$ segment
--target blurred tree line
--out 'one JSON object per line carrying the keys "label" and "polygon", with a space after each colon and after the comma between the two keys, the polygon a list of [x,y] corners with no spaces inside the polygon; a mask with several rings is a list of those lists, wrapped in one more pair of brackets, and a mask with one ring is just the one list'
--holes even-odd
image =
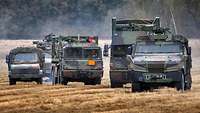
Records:
{"label": "blurred tree line", "polygon": [[[84,21],[85,26],[104,20],[108,13],[108,11],[117,9],[123,6],[125,6],[131,2],[133,2],[137,5],[143,5],[144,9],[148,4],[144,4],[153,2],[158,3],[165,6],[165,0],[0,0],[0,34],[1,38],[10,38],[14,37],[19,38],[18,35],[22,35],[21,38],[37,38],[36,34],[41,34],[41,26],[43,26],[46,21],[58,21],[63,24],[68,25],[73,25],[75,21],[80,20]],[[175,8],[178,6],[186,8],[187,10],[194,18],[198,27],[200,26],[200,0],[169,0],[168,4],[175,10],[180,10]],[[125,12],[127,11],[122,11]]]}

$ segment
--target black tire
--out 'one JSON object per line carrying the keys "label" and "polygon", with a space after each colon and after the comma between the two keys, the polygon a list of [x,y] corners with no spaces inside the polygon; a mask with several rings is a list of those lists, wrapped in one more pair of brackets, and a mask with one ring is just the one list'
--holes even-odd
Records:
{"label": "black tire", "polygon": [[113,81],[111,81],[111,88],[122,88],[123,86],[123,84],[122,83],[118,83]]}
{"label": "black tire", "polygon": [[54,77],[54,82],[53,80],[54,84],[58,84],[58,77]]}
{"label": "black tire", "polygon": [[16,80],[15,79],[11,79],[10,77],[9,81],[9,85],[16,85]]}
{"label": "black tire", "polygon": [[94,85],[101,84],[101,78],[97,78],[93,79],[89,79],[85,81],[84,82],[85,85]]}
{"label": "black tire", "polygon": [[68,84],[68,80],[66,78],[62,78],[61,83],[61,84],[66,85]]}
{"label": "black tire", "polygon": [[143,91],[142,84],[140,83],[132,83],[132,92],[142,92]]}
{"label": "black tire", "polygon": [[141,87],[143,91],[151,91],[151,87],[152,88],[150,84],[141,84]]}
{"label": "black tire", "polygon": [[42,84],[42,80],[43,82],[42,78],[40,78],[36,80],[37,84]]}
{"label": "black tire", "polygon": [[97,84],[95,80],[86,80],[84,83],[84,85],[96,85]]}
{"label": "black tire", "polygon": [[95,84],[88,80],[84,82],[84,85],[93,85]]}
{"label": "black tire", "polygon": [[185,77],[183,73],[182,72],[181,79],[180,81],[176,83],[176,87],[177,91],[183,91],[181,92],[185,91]]}
{"label": "black tire", "polygon": [[96,78],[95,81],[96,86],[97,84],[100,85],[101,83],[101,78]]}
{"label": "black tire", "polygon": [[191,74],[189,74],[186,76],[185,89],[186,90],[191,90],[192,84]]}

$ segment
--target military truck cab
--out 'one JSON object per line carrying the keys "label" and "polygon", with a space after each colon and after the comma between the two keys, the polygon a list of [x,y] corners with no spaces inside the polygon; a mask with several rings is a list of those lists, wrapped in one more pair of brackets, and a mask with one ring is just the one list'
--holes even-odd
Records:
{"label": "military truck cab", "polygon": [[84,82],[86,86],[87,85],[93,85],[100,84],[103,76],[103,69],[102,52],[101,48],[98,45],[98,37],[94,36],[69,36],[65,37],[58,37],[59,43],[57,49],[53,48],[55,55],[53,55],[54,57],[55,62],[58,61],[57,63],[58,67],[58,77],[59,77],[62,84],[67,85],[68,82]]}
{"label": "military truck cab", "polygon": [[128,55],[127,57],[130,62],[129,68],[131,71],[130,70],[130,74],[132,77],[132,92],[138,92],[151,89],[153,88],[157,88],[161,86],[175,87],[178,90],[187,90],[191,89],[192,80],[191,77],[190,71],[192,66],[191,53],[191,47],[188,46],[188,41],[185,37],[177,35],[171,35],[173,36],[162,34],[155,34],[150,36],[146,36],[147,40],[140,40],[136,42],[135,48],[132,53],[132,55]]}
{"label": "military truck cab", "polygon": [[43,51],[34,47],[19,47],[10,51],[9,56],[8,54],[6,58],[6,62],[8,65],[8,70],[9,84],[11,85],[15,85],[17,81],[35,81],[39,84],[42,84],[43,70],[43,64],[44,60],[42,52]]}

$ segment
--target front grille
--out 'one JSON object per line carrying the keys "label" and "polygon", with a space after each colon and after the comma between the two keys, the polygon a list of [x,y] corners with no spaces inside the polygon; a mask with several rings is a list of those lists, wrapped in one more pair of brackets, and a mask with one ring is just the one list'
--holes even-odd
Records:
{"label": "front grille", "polygon": [[148,72],[153,73],[163,73],[164,72],[164,68],[148,68]]}
{"label": "front grille", "polygon": [[160,73],[164,72],[164,64],[148,64],[148,71],[152,73]]}
{"label": "front grille", "polygon": [[12,69],[12,74],[39,74],[39,69],[14,69],[13,71]]}

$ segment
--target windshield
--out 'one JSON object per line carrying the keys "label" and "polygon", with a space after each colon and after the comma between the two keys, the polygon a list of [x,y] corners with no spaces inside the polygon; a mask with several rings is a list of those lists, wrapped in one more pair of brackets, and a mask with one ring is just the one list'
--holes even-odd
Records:
{"label": "windshield", "polygon": [[147,53],[145,54],[152,53],[179,53],[181,52],[180,45],[174,44],[150,44],[146,45],[144,44],[140,44],[136,46],[136,53]]}
{"label": "windshield", "polygon": [[16,63],[29,62],[37,62],[38,61],[38,57],[37,53],[18,53],[20,54],[16,54],[14,58],[14,62]]}
{"label": "windshield", "polygon": [[112,45],[129,45],[135,43],[138,36],[142,36],[146,35],[145,32],[139,31],[117,31],[114,35],[113,37],[116,39],[112,40]]}
{"label": "windshield", "polygon": [[65,48],[64,54],[64,58],[81,58],[82,56],[82,48],[80,47],[69,47]]}
{"label": "windshield", "polygon": [[129,45],[121,45],[117,46],[112,46],[112,56],[117,57],[125,57],[128,53],[128,49]]}
{"label": "windshield", "polygon": [[99,49],[95,49],[91,48],[92,49],[84,49],[84,58],[101,58],[100,50]]}

